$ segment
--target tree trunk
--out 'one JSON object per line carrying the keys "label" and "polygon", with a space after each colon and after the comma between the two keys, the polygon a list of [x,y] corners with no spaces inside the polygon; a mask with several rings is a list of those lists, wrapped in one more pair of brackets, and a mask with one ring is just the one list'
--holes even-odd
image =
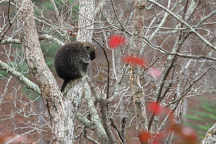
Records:
{"label": "tree trunk", "polygon": [[94,0],[82,0],[80,1],[79,2],[79,16],[78,27],[80,28],[78,32],[77,39],[78,41],[87,42],[85,41],[91,42],[92,40],[94,24],[95,2]]}
{"label": "tree trunk", "polygon": [[[95,7],[95,0],[83,0],[79,1],[79,16],[78,27],[80,27],[79,32],[78,30],[77,40],[83,42],[92,42],[93,31],[94,25]],[[87,100],[88,104],[88,108],[90,109],[90,113],[92,118],[92,121],[95,125],[95,130],[101,143],[106,144],[110,143],[110,141],[109,141],[105,130],[102,124],[102,122],[100,118],[94,105],[94,101],[92,97],[91,96],[91,90],[86,80],[85,83],[85,91],[88,91],[86,92],[85,93],[85,99]],[[82,81],[79,82],[83,83]]]}
{"label": "tree trunk", "polygon": [[36,80],[40,88],[42,97],[47,104],[51,122],[52,133],[53,135],[52,139],[52,143],[60,143],[63,141],[64,137],[64,124],[62,119],[64,119],[65,118],[64,109],[62,102],[62,95],[60,91],[58,89],[57,83],[54,77],[45,62],[42,51],[41,50],[34,18],[33,4],[32,4],[31,0],[17,0],[16,2],[20,8],[18,12],[18,17],[19,27],[22,28],[23,32],[22,36],[23,46],[25,50],[25,55],[26,61],[33,76]]}

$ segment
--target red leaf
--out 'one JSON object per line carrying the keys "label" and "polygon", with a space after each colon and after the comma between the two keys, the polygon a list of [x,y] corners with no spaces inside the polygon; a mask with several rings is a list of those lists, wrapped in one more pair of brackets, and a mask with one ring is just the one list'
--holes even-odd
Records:
{"label": "red leaf", "polygon": [[114,49],[121,45],[125,43],[125,38],[123,36],[119,35],[112,35],[110,38],[108,43],[110,48]]}
{"label": "red leaf", "polygon": [[151,134],[149,132],[145,131],[141,131],[139,134],[139,139],[141,143],[147,143],[150,138],[151,140]]}
{"label": "red leaf", "polygon": [[156,102],[152,102],[148,104],[148,108],[150,112],[151,112],[155,115],[158,115],[162,113],[163,111],[163,107],[161,107],[159,103]]}
{"label": "red leaf", "polygon": [[140,66],[144,67],[148,64],[147,63],[144,59],[132,56],[126,56],[124,57],[123,58],[123,62],[128,63],[126,64],[136,65],[140,65]]}

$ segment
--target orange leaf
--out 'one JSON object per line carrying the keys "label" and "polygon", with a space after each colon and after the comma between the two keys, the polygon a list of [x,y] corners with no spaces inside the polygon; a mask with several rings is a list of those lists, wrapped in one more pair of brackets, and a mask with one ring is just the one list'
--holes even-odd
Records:
{"label": "orange leaf", "polygon": [[145,131],[141,131],[139,134],[139,139],[141,143],[147,143],[150,138],[151,140],[151,134],[149,132]]}
{"label": "orange leaf", "polygon": [[188,127],[182,127],[182,132],[181,133],[182,137],[186,143],[195,144],[197,143],[197,136],[194,130]]}
{"label": "orange leaf", "polygon": [[197,136],[194,130],[188,127],[185,127],[179,124],[173,124],[171,128],[172,131],[177,135],[183,139],[181,140],[185,142],[183,143],[190,144],[197,144]]}

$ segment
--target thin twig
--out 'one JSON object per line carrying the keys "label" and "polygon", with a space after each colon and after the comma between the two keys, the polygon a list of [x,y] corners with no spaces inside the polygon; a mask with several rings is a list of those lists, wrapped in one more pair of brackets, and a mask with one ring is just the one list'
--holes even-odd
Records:
{"label": "thin twig", "polygon": [[37,86],[39,85],[37,85],[24,76],[23,74],[17,71],[13,68],[8,65],[8,64],[3,62],[3,61],[0,60],[0,68],[10,73],[22,82],[28,86],[28,88],[32,89],[34,91],[39,94],[41,93],[40,88]]}
{"label": "thin twig", "polygon": [[121,133],[115,124],[113,120],[114,119],[110,119],[111,123],[111,126],[116,130],[118,135],[121,140],[121,143],[124,144],[124,140],[121,134]]}
{"label": "thin twig", "polygon": [[97,40],[93,38],[93,40],[102,48],[107,64],[107,69],[108,67],[107,74],[108,72],[107,77],[107,88],[106,99],[110,98],[109,97],[109,89],[110,85],[109,87],[110,76],[109,78],[110,72],[110,65],[109,61],[108,56],[105,50],[105,47],[100,44]]}
{"label": "thin twig", "polygon": [[10,27],[12,24],[10,18],[10,12],[11,4],[11,0],[9,0],[8,5],[8,20]]}
{"label": "thin twig", "polygon": [[11,22],[10,20],[9,26],[7,25],[5,25],[2,29],[0,37],[0,43],[1,43],[5,36],[12,26],[17,17],[20,13],[21,9],[19,9],[16,14],[13,18]]}
{"label": "thin twig", "polygon": [[123,139],[123,143],[125,143],[125,133],[126,123],[126,119],[128,118],[124,117],[123,117],[121,121],[121,135]]}
{"label": "thin twig", "polygon": [[195,84],[205,76],[208,71],[209,73],[209,70],[213,69],[211,67],[209,68],[198,77],[191,82],[184,92],[180,98],[174,101],[169,103],[166,107],[170,106],[172,104],[177,103],[175,107],[172,111],[174,111],[177,107],[177,106],[182,99],[189,93],[193,85]]}
{"label": "thin twig", "polygon": [[124,31],[125,29],[122,23],[121,23],[117,14],[117,12],[114,6],[113,0],[109,0],[111,1],[112,8],[114,12],[114,14],[117,20],[121,27],[121,31]]}
{"label": "thin twig", "polygon": [[191,31],[192,32],[198,36],[201,40],[211,48],[216,51],[216,46],[215,46],[212,44],[207,40],[200,34],[189,24],[181,18],[171,11],[159,3],[153,0],[147,0],[150,2],[156,5],[161,8],[165,11],[167,12],[174,17],[174,18],[182,23],[188,27]]}

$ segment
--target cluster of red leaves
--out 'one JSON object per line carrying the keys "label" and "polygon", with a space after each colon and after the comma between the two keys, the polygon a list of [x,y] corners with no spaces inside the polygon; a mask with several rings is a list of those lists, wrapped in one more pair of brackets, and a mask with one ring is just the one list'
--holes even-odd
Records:
{"label": "cluster of red leaves", "polygon": [[[137,65],[145,68],[148,67],[148,63],[144,58],[140,58],[135,56],[124,56],[123,58],[123,62],[129,64],[133,66],[136,66]],[[157,68],[153,67],[149,68],[147,72],[155,79],[158,79],[156,78],[160,77],[161,73]]]}
{"label": "cluster of red leaves", "polygon": [[141,131],[138,136],[141,143],[144,144],[150,143],[151,144],[161,144],[164,139],[172,132],[174,132],[174,134],[180,138],[179,141],[180,144],[197,144],[197,138],[196,134],[191,128],[185,127],[183,125],[175,123],[174,116],[171,110],[160,105],[160,103],[154,102],[150,102],[147,107],[150,112],[157,116],[161,116],[162,114],[169,115],[169,126],[166,127],[166,129],[157,134],[154,134],[147,131]]}
{"label": "cluster of red leaves", "polygon": [[[148,61],[143,58],[142,58],[135,56],[123,56],[123,59],[122,57],[123,62],[129,64],[133,66],[140,66],[146,68],[148,65]],[[125,42],[125,38],[123,36],[119,35],[112,35],[109,39],[108,43],[110,48],[113,49],[115,49],[120,46],[124,44]],[[148,73],[154,78],[157,79],[161,74],[161,72],[156,68],[152,67],[148,69]]]}
{"label": "cluster of red leaves", "polygon": [[[166,129],[161,132],[157,134],[154,134],[147,131],[143,131],[139,133],[139,139],[141,143],[146,144],[150,142],[152,144],[159,144],[171,133],[169,132],[173,132],[182,139],[180,143],[189,144],[197,144],[197,138],[195,133],[192,129],[188,128],[176,123],[174,119],[174,116],[170,109],[164,107],[159,104],[161,103],[154,102],[150,102],[147,107],[149,111],[150,112],[156,116],[167,115],[169,115],[169,125]],[[142,58],[135,56],[123,56],[123,62],[124,62],[133,66],[137,66],[146,67],[148,66],[148,62],[143,58]],[[109,40],[108,44],[111,49],[114,49],[124,44],[125,43],[125,39],[123,36],[119,35],[112,35]],[[152,67],[148,69],[148,72],[153,78],[157,79],[161,74],[161,72],[156,68]]]}

